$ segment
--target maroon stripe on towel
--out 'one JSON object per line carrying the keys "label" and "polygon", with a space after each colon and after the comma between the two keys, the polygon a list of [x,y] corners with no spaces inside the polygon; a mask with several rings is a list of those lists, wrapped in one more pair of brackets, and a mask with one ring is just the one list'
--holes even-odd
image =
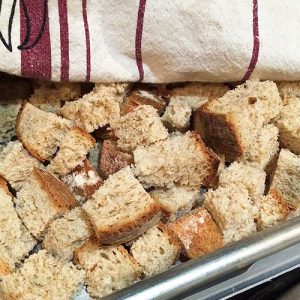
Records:
{"label": "maroon stripe on towel", "polygon": [[255,68],[258,60],[260,44],[259,35],[258,13],[258,0],[253,0],[253,44],[252,57],[247,70],[242,80],[243,81],[249,79]]}
{"label": "maroon stripe on towel", "polygon": [[48,0],[40,1],[22,0],[24,1],[19,1],[20,5],[20,38],[21,44],[19,48],[21,51],[21,75],[25,77],[40,78],[51,80],[51,49],[49,28],[48,9]]}
{"label": "maroon stripe on towel", "polygon": [[146,5],[146,0],[140,0],[139,5],[137,20],[136,34],[135,43],[135,57],[137,66],[139,73],[139,81],[142,81],[144,78],[144,73],[142,57],[142,49],[141,51],[142,42],[143,26],[145,9]]}
{"label": "maroon stripe on towel", "polygon": [[61,80],[64,81],[68,81],[69,79],[69,34],[68,21],[67,0],[59,0],[58,3],[59,18],[60,28],[60,37],[61,59]]}
{"label": "maroon stripe on towel", "polygon": [[90,81],[91,65],[90,58],[91,60],[90,51],[90,42],[89,27],[87,15],[87,0],[82,0],[82,9],[84,26],[85,30],[86,48],[86,81]]}

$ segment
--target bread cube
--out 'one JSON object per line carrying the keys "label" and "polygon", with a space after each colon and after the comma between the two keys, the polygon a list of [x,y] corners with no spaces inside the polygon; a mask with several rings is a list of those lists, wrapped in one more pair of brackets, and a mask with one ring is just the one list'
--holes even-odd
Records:
{"label": "bread cube", "polygon": [[285,81],[281,82],[277,82],[277,86],[284,105],[287,105],[294,97],[300,98],[300,81]]}

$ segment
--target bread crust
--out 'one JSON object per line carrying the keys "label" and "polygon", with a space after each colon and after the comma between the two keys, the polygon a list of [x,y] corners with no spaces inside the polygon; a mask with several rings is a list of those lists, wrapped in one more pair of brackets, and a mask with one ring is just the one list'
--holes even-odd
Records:
{"label": "bread crust", "polygon": [[218,153],[225,154],[227,160],[231,161],[236,159],[238,157],[242,156],[245,152],[242,142],[237,133],[238,132],[230,116],[230,113],[226,114],[216,113],[210,111],[209,108],[209,102],[208,102],[196,110],[195,114],[198,116],[194,119],[200,122],[200,124],[195,126],[195,128],[201,128],[199,133],[202,134],[205,141],[212,149]]}
{"label": "bread crust", "polygon": [[162,216],[162,211],[159,205],[155,203],[150,205],[148,210],[136,217],[134,221],[128,222],[124,221],[114,225],[107,228],[100,229],[95,227],[92,221],[92,225],[94,226],[94,230],[96,234],[97,238],[101,244],[106,245],[113,245],[122,244],[132,240],[136,238],[158,223]]}
{"label": "bread crust", "polygon": [[10,196],[11,196],[11,194],[8,188],[8,186],[6,181],[1,175],[0,178],[0,188],[3,189],[4,192]]}
{"label": "bread crust", "polygon": [[35,178],[39,183],[41,187],[48,195],[50,200],[57,211],[63,212],[67,210],[75,207],[79,205],[79,204],[75,197],[68,188],[68,187],[50,173],[44,171],[34,166],[32,173]]}
{"label": "bread crust", "polygon": [[276,201],[280,210],[280,212],[282,216],[284,219],[287,217],[291,210],[295,209],[294,208],[293,206],[288,204],[284,199],[281,194],[280,191],[275,188],[277,187],[273,187],[269,190],[268,195],[271,195]]}

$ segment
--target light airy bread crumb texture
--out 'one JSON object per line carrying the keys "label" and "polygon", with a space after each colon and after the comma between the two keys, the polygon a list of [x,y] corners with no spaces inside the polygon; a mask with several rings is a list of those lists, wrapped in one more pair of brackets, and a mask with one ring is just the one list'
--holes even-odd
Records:
{"label": "light airy bread crumb texture", "polygon": [[68,132],[67,132],[64,138],[59,145],[59,149],[55,157],[50,163],[47,168],[51,172],[60,175],[65,175],[69,173],[85,159],[87,154],[93,147],[95,143],[95,139],[91,135],[79,128],[73,128]]}
{"label": "light airy bread crumb texture", "polygon": [[50,160],[57,150],[60,142],[64,137],[71,126],[71,122],[58,116],[55,114],[43,111],[25,101],[19,111],[17,119],[16,128],[18,138],[31,155],[42,161],[46,160]]}
{"label": "light airy bread crumb texture", "polygon": [[190,189],[183,187],[179,187],[175,185],[169,189],[155,189],[149,192],[150,196],[161,206],[168,220],[171,221],[191,211],[194,206],[199,202],[200,194],[200,189]]}
{"label": "light airy bread crumb texture", "polygon": [[277,88],[275,83],[270,81],[259,82],[259,81],[250,80],[245,83],[232,90],[228,91],[224,96],[208,102],[201,107],[198,113],[201,131],[207,144],[213,148],[218,153],[222,153],[226,155],[226,160],[232,161],[245,154],[251,146],[260,128],[278,115],[282,107],[282,102]]}
{"label": "light airy bread crumb texture", "polygon": [[181,250],[182,245],[176,236],[162,224],[159,224],[149,230],[143,235],[138,238],[132,245],[130,252],[134,258],[141,267],[145,277],[150,277],[157,274],[167,270],[176,262],[179,257]]}
{"label": "light airy bread crumb texture", "polygon": [[300,154],[300,117],[299,119],[300,111],[300,98],[292,97],[288,104],[284,106],[275,122],[276,125],[279,129],[279,135],[280,143],[282,147],[287,148],[296,154]]}
{"label": "light airy bread crumb texture", "polygon": [[133,175],[129,167],[125,168],[110,176],[99,189],[95,193],[92,198],[83,205],[83,208],[87,213],[92,223],[97,237],[102,244],[119,244],[127,242],[135,238],[143,233],[158,222],[162,215],[160,207],[156,203],[143,188],[137,179]]}
{"label": "light airy bread crumb texture", "polygon": [[135,167],[134,172],[145,187],[172,187],[175,182],[181,186],[185,186],[199,189],[201,185],[209,185],[214,179],[218,170],[219,160],[217,156],[208,148],[203,143],[199,135],[192,132],[188,132],[185,134],[173,134],[166,140],[158,142],[153,145],[146,147],[138,147],[134,152],[134,157]]}
{"label": "light airy bread crumb texture", "polygon": [[277,127],[272,124],[267,124],[260,129],[256,137],[244,156],[240,160],[245,163],[250,165],[264,170],[276,155],[279,149],[278,134],[279,132]]}
{"label": "light airy bread crumb texture", "polygon": [[16,118],[22,101],[18,99],[19,100],[10,100],[10,101],[6,103],[2,103],[0,99],[0,143],[9,142],[12,138],[12,137],[16,136],[15,126],[16,122]]}
{"label": "light airy bread crumb texture", "polygon": [[226,168],[220,173],[219,180],[219,186],[234,185],[240,185],[245,187],[248,191],[250,199],[253,201],[258,197],[264,193],[265,187],[266,174],[263,170],[255,168],[249,165],[239,162],[233,162],[230,166]]}
{"label": "light airy bread crumb texture", "polygon": [[45,111],[50,112],[56,113],[62,105],[64,101],[69,101],[77,99],[81,96],[81,87],[80,83],[70,83],[66,82],[62,83],[58,82],[53,82],[39,81],[34,83],[34,92],[29,99],[29,102],[39,108]]}
{"label": "light airy bread crumb texture", "polygon": [[96,86],[95,89],[78,100],[72,102],[68,102],[59,110],[59,114],[65,118],[74,121],[76,125],[82,128],[88,132],[92,132],[97,129],[111,123],[111,122],[120,117],[120,109],[117,96],[113,89],[109,88],[104,85]]}
{"label": "light airy bread crumb texture", "polygon": [[96,241],[89,241],[76,251],[75,258],[79,265],[80,265],[87,271],[87,289],[90,295],[98,299],[131,285],[140,279],[141,269],[123,246],[105,247],[100,246]]}
{"label": "light airy bread crumb texture", "polygon": [[82,204],[93,195],[96,190],[104,183],[96,171],[87,159],[84,159],[79,165],[68,174],[64,176],[61,176],[61,180],[68,186],[75,196],[78,201]]}
{"label": "light airy bread crumb texture", "polygon": [[38,167],[42,168],[43,166],[37,159],[33,157],[27,152],[19,141],[14,141],[16,142],[11,142],[7,144],[7,145],[3,150],[0,156],[0,175],[4,177],[15,190],[19,191],[29,176],[34,167]]}
{"label": "light airy bread crumb texture", "polygon": [[283,201],[279,193],[275,190],[271,190],[265,197],[264,195],[257,199],[256,204],[258,211],[256,219],[257,226],[259,230],[262,230],[279,223],[285,220],[289,213],[289,209],[287,203]]}
{"label": "light airy bread crumb texture", "polygon": [[117,83],[97,83],[95,84],[94,91],[100,94],[100,93],[104,95],[111,95],[114,99],[117,102],[121,104],[122,102],[123,104],[124,98],[128,91],[131,86],[131,83],[124,83],[121,82]]}
{"label": "light airy bread crumb texture", "polygon": [[300,208],[300,156],[298,156],[286,149],[281,149],[277,163],[276,169],[270,186],[270,190],[276,190],[279,194],[282,199],[288,204],[290,208],[295,209]]}
{"label": "light airy bread crumb texture", "polygon": [[0,298],[4,300],[11,300],[15,299],[22,300],[53,300],[55,299],[68,300],[72,299],[81,289],[83,285],[85,277],[85,273],[83,270],[79,270],[71,263],[64,264],[43,250],[37,253],[32,255],[25,261],[23,265],[12,274],[5,276],[0,284]]}
{"label": "light airy bread crumb texture", "polygon": [[221,232],[219,228],[214,221],[211,216],[205,208],[201,207],[194,210],[190,213],[174,221],[169,224],[170,230],[171,228],[181,241],[184,247],[184,254],[190,259],[198,257],[216,250],[223,246],[223,237]]}
{"label": "light airy bread crumb texture", "polygon": [[160,97],[155,95],[149,91],[143,90],[137,90],[139,91],[134,91],[129,94],[124,100],[120,108],[121,112],[121,116],[122,115],[126,114],[136,109],[138,106],[143,105],[149,105],[153,107],[157,110],[159,114],[162,114],[167,104],[165,100],[164,100]]}
{"label": "light airy bread crumb texture", "polygon": [[99,170],[101,175],[105,178],[109,177],[108,176],[113,174],[125,167],[125,166],[130,165],[133,163],[133,155],[120,150],[117,146],[116,142],[111,140],[104,140],[103,144],[102,145],[99,163]]}
{"label": "light airy bread crumb texture", "polygon": [[167,127],[172,130],[177,130],[182,131],[188,128],[190,124],[190,120],[192,112],[192,110],[190,106],[185,102],[178,99],[171,99],[162,117],[162,120]]}
{"label": "light airy bread crumb texture", "polygon": [[161,121],[157,112],[152,106],[146,105],[139,106],[133,111],[125,115],[121,116],[122,117],[111,125],[111,126],[115,133],[115,135],[118,139],[117,144],[119,148],[125,151],[131,151],[135,149],[138,145],[150,145],[158,141],[166,139],[168,136],[168,132]]}
{"label": "light airy bread crumb texture", "polygon": [[175,100],[175,99],[185,103],[192,109],[194,110],[198,108],[205,103],[213,99],[219,98],[225,94],[229,89],[225,84],[221,83],[206,83],[194,82],[186,83],[182,86],[175,88],[170,91],[170,101]]}
{"label": "light airy bread crumb texture", "polygon": [[250,199],[246,188],[236,185],[228,185],[225,187],[220,187],[215,190],[209,190],[205,195],[204,205],[211,215],[222,231],[225,243],[233,242],[250,235],[256,232],[256,225],[254,221],[256,214],[256,208],[252,203]]}
{"label": "light airy bread crumb texture", "polygon": [[59,180],[51,174],[36,168],[34,168],[28,181],[23,186],[21,190],[17,194],[17,198],[15,199],[16,209],[20,217],[23,221],[30,232],[38,239],[42,239],[45,230],[51,221],[60,216],[69,209],[70,209],[78,205],[78,203],[69,189]]}
{"label": "light airy bread crumb texture", "polygon": [[[0,219],[0,277],[14,270],[15,263],[20,262],[24,257],[28,255],[29,251],[34,247],[36,243],[34,238],[30,234],[19,218],[13,206],[12,198],[4,181],[0,176],[0,212],[1,210]],[[4,264],[7,268],[2,268]]]}
{"label": "light airy bread crumb texture", "polygon": [[45,237],[43,241],[43,248],[47,250],[50,253],[64,260],[69,261],[73,258],[74,251],[85,243],[85,241],[91,237],[93,233],[90,223],[87,217],[85,212],[79,207],[65,213],[63,217],[57,219],[52,222],[46,232]]}
{"label": "light airy bread crumb texture", "polygon": [[288,104],[292,98],[293,99],[295,97],[300,98],[300,81],[289,82],[287,81],[285,82],[277,82],[278,89],[284,105]]}

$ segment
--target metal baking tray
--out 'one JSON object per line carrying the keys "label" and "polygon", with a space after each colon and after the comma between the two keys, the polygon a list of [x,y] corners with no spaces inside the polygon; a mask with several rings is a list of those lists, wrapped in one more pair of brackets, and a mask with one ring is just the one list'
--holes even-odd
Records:
{"label": "metal baking tray", "polygon": [[[280,225],[278,225],[235,243],[226,246],[219,250],[198,259],[194,259],[179,265],[165,272],[153,277],[139,282],[127,288],[108,296],[102,299],[110,300],[121,299],[135,300],[160,299],[219,299],[228,297],[241,292],[299,266],[300,260],[300,242],[300,217],[296,217]],[[82,295],[78,300],[88,299],[87,296]]]}

